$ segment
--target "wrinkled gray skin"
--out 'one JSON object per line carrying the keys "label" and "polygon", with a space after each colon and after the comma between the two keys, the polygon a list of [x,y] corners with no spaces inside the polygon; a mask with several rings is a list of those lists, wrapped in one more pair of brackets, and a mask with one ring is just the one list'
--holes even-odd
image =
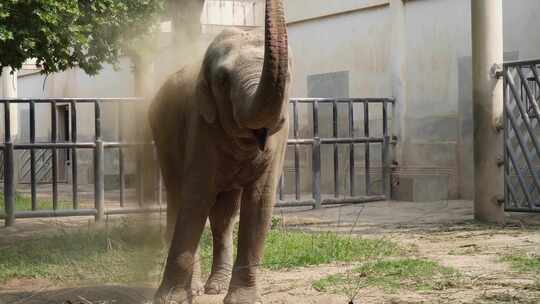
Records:
{"label": "wrinkled gray skin", "polygon": [[[197,247],[207,219],[209,218],[213,237],[213,259],[211,275],[205,285],[205,293],[214,294],[228,290],[224,302],[228,304],[257,303],[261,301],[257,288],[257,269],[262,257],[264,243],[269,226],[279,177],[282,169],[288,131],[288,93],[290,64],[282,0],[266,0],[265,33],[230,29],[220,34],[209,47],[202,62],[183,69],[172,76],[160,90],[151,106],[149,117],[167,192],[168,210],[168,227],[172,239],[162,283],[155,296],[155,303],[192,303],[192,289],[197,289]],[[237,257],[233,267],[232,249],[234,218],[239,210],[240,216]]]}

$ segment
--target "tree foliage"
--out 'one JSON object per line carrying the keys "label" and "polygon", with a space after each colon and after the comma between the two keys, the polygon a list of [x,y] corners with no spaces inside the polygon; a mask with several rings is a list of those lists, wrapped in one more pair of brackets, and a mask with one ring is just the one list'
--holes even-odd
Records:
{"label": "tree foliage", "polygon": [[0,67],[8,66],[19,70],[27,59],[34,58],[43,73],[53,73],[77,66],[84,70],[87,74],[94,75],[107,63],[115,65],[122,52],[132,52],[142,45],[141,41],[148,37],[156,28],[164,0],[0,0]]}

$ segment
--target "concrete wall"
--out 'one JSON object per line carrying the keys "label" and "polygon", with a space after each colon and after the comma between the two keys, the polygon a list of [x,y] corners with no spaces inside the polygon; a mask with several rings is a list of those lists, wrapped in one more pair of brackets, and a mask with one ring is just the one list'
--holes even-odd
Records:
{"label": "concrete wall", "polygon": [[405,57],[407,86],[406,93],[406,110],[402,113],[404,122],[400,139],[402,151],[396,176],[399,184],[396,188],[397,194],[408,200],[434,200],[472,196],[472,187],[466,187],[472,183],[472,150],[463,151],[472,148],[472,98],[470,61],[471,47],[470,9],[468,0],[432,0],[430,1],[410,1],[405,4]]}
{"label": "concrete wall", "polygon": [[532,0],[522,0],[518,1],[503,1],[504,42],[504,50],[507,55],[514,56],[510,59],[536,59],[540,57],[540,37],[535,33],[538,28],[538,21],[540,17],[540,1]]}
{"label": "concrete wall", "polygon": [[[398,99],[394,128],[395,134],[399,136],[399,143],[395,152],[396,168],[393,175],[393,193],[396,199],[423,201],[460,198],[472,198],[474,188],[473,181],[471,31],[470,0],[433,0],[330,1],[288,0],[286,4],[291,44],[294,54],[302,54],[295,59],[293,89],[293,96],[308,96],[307,79],[313,75],[342,71],[350,71],[349,97],[380,97],[393,96]],[[540,58],[540,37],[533,32],[540,15],[540,2],[533,0],[518,1],[504,1],[504,37],[506,59]]]}

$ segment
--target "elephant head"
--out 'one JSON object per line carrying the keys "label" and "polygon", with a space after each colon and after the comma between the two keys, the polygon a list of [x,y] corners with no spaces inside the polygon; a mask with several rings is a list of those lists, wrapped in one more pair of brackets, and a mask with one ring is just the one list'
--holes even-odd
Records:
{"label": "elephant head", "polygon": [[205,120],[209,123],[219,122],[227,134],[236,137],[251,138],[255,137],[260,144],[264,144],[268,136],[278,131],[286,123],[288,107],[288,87],[290,79],[290,65],[287,33],[282,0],[266,0],[265,19],[265,30],[263,36],[259,32],[234,29],[224,30],[210,45],[205,55],[199,77],[196,91],[199,110]]}

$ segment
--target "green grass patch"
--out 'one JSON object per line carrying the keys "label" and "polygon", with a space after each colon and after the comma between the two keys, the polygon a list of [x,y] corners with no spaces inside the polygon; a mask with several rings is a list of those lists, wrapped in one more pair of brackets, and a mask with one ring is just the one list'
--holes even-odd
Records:
{"label": "green grass patch", "polygon": [[[16,193],[15,200],[15,211],[28,211],[32,210],[31,196],[24,196]],[[36,203],[36,210],[53,210],[53,204],[52,199],[45,199],[39,198]],[[58,209],[72,209],[73,206],[71,202],[59,200],[58,203]],[[5,209],[3,192],[0,196],[0,214],[5,214]]]}
{"label": "green grass patch", "polygon": [[442,266],[435,262],[423,259],[409,258],[404,259],[386,260],[381,260],[365,263],[349,272],[342,274],[330,275],[313,283],[313,287],[319,291],[345,294],[350,296],[354,294],[357,289],[368,287],[377,287],[389,292],[395,292],[401,289],[408,289],[424,291],[435,290],[441,290],[455,286],[457,281],[459,281],[459,273],[454,269]]}
{"label": "green grass patch", "polygon": [[14,278],[45,278],[50,280],[71,282],[76,281],[82,281],[90,283],[103,283],[137,281],[146,280],[149,274],[155,274],[164,256],[162,240],[159,229],[150,227],[130,228],[116,227],[108,230],[102,229],[82,230],[75,232],[67,232],[16,243],[0,249],[0,281],[4,281]]}
{"label": "green grass patch", "polygon": [[[67,231],[53,235],[37,235],[34,239],[16,243],[0,249],[0,283],[15,278],[42,278],[61,282],[106,283],[156,282],[160,279],[168,248],[163,241],[162,230],[157,226],[142,225],[136,221],[127,220],[118,225],[112,225],[107,229],[82,229],[75,231]],[[324,264],[336,261],[356,261],[396,254],[401,250],[394,243],[383,240],[368,240],[352,237],[340,236],[334,233],[312,234],[297,232],[285,232],[278,230],[270,230],[262,267],[273,269],[280,269],[301,266]],[[212,239],[209,231],[205,230],[200,243],[201,264],[203,273],[208,273],[211,267]]]}
{"label": "green grass patch", "polygon": [[536,273],[536,274],[540,273],[540,255],[533,253],[516,253],[504,256],[501,260],[505,262],[509,263],[512,268],[513,269],[520,272],[527,272]]}
{"label": "green grass patch", "polygon": [[265,267],[272,269],[279,269],[303,266],[326,264],[337,261],[344,262],[353,262],[399,254],[400,250],[396,244],[387,240],[379,239],[364,239],[330,232],[318,233],[290,232],[285,232],[281,230],[271,230],[266,241],[265,254],[263,262]]}

